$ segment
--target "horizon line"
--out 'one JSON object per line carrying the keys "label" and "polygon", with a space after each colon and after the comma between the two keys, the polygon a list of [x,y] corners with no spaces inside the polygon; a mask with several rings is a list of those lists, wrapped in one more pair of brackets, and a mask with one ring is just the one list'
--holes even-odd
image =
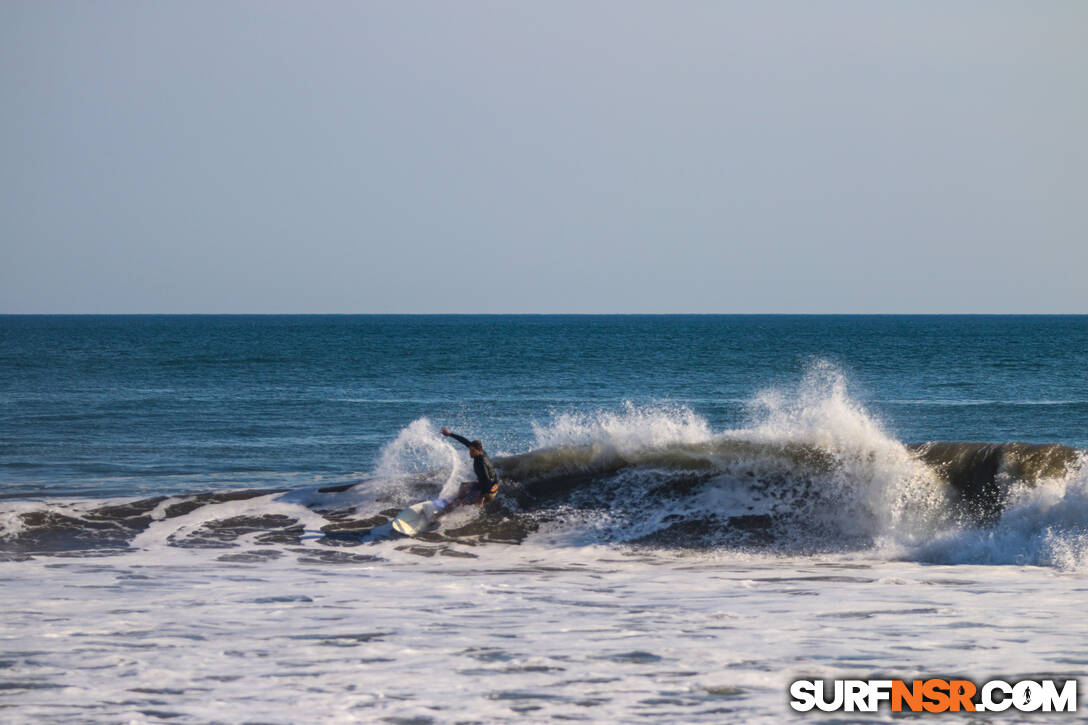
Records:
{"label": "horizon line", "polygon": [[912,316],[924,317],[957,316],[993,317],[1004,316],[1032,317],[1059,316],[1071,317],[1088,316],[1088,312],[629,312],[385,312],[24,312],[18,313],[0,312],[0,317],[275,317],[348,317],[355,316],[386,317],[422,317],[426,316],[467,317],[531,317],[671,317],[717,316],[722,317],[879,317]]}

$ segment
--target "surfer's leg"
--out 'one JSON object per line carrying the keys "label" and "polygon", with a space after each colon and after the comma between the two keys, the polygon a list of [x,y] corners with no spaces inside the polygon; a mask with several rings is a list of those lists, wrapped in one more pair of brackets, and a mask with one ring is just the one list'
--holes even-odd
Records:
{"label": "surfer's leg", "polygon": [[456,499],[457,505],[462,505],[466,503],[472,503],[476,493],[476,481],[469,481],[461,484]]}
{"label": "surfer's leg", "polygon": [[475,482],[469,482],[464,485],[465,490],[461,498],[464,504],[478,505],[484,503],[484,493],[479,483]]}
{"label": "surfer's leg", "polygon": [[471,494],[475,482],[465,482],[460,485],[458,492],[455,497],[447,499],[436,499],[434,502],[436,506],[441,509],[436,515],[436,519],[451,512],[455,509],[463,505]]}

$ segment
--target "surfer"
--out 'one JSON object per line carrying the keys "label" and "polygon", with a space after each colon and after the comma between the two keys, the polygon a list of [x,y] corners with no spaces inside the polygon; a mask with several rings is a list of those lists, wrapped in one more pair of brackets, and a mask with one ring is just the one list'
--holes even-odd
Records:
{"label": "surfer", "polygon": [[456,495],[452,498],[439,498],[414,504],[400,512],[392,522],[393,529],[410,537],[436,530],[439,526],[438,519],[464,504],[481,505],[490,501],[497,495],[500,479],[492,463],[483,449],[481,441],[467,439],[451,432],[447,426],[440,429],[443,436],[452,437],[468,447],[477,480],[462,483]]}
{"label": "surfer", "polygon": [[466,446],[473,461],[473,467],[477,480],[462,483],[456,497],[450,501],[447,511],[465,504],[481,505],[490,501],[496,496],[499,488],[499,477],[492,463],[483,449],[481,440],[469,440],[457,434],[451,432],[448,427],[444,427],[440,430],[443,436],[454,438]]}
{"label": "surfer", "polygon": [[500,479],[492,463],[483,449],[481,441],[477,440],[470,441],[462,436],[452,433],[448,427],[440,429],[443,436],[452,437],[464,444],[469,450],[477,480],[462,483],[455,497],[451,498],[439,498],[415,504],[401,511],[391,523],[393,529],[405,535],[412,536],[431,532],[439,528],[438,519],[464,504],[481,505],[490,501],[497,495]]}

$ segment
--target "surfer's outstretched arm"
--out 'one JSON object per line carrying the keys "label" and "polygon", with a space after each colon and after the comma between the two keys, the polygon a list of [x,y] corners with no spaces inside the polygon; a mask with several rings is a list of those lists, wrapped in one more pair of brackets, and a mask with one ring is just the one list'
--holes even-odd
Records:
{"label": "surfer's outstretched arm", "polygon": [[467,438],[451,432],[448,427],[444,427],[440,430],[443,436],[451,437],[460,442],[467,447],[472,448],[472,443]]}

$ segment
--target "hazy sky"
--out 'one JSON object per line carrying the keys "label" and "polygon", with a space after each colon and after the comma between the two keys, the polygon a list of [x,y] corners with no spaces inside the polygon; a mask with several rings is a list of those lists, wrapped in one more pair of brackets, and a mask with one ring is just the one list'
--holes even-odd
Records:
{"label": "hazy sky", "polygon": [[1088,2],[803,1],[793,2],[556,2],[376,2],[82,2],[4,0],[0,5],[0,313],[195,312],[1063,312],[1088,313]]}

